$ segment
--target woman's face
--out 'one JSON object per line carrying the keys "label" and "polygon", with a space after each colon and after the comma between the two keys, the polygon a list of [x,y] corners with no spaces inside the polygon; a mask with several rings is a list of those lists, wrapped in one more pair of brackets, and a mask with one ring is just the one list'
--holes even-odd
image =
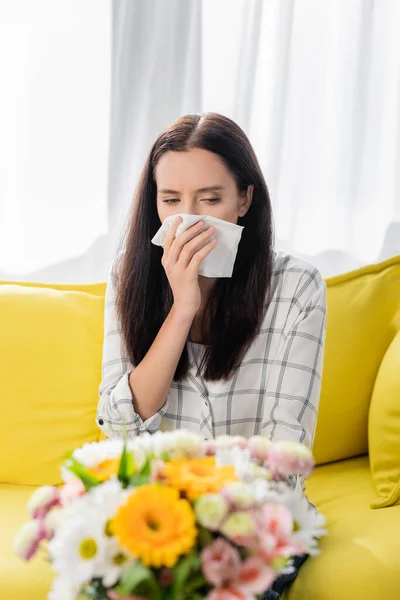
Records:
{"label": "woman's face", "polygon": [[249,186],[246,194],[239,194],[235,180],[218,155],[203,149],[196,148],[189,151],[180,152],[168,151],[158,161],[155,171],[155,176],[157,188],[157,212],[162,223],[169,216],[181,213],[200,215],[209,215],[236,224],[239,217],[243,217],[251,205],[253,186]]}

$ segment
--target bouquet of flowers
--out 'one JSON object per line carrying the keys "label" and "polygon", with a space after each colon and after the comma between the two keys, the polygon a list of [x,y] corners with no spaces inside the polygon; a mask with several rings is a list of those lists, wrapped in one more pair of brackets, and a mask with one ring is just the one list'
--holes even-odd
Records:
{"label": "bouquet of flowers", "polygon": [[281,572],[291,572],[293,555],[318,553],[318,538],[325,534],[324,519],[304,496],[298,476],[307,476],[312,470],[315,462],[306,446],[291,442],[272,442],[259,435],[248,440],[239,436],[222,436],[210,441],[187,431],[145,434],[132,440],[108,440],[97,443],[88,443],[73,451],[61,468],[64,484],[60,486],[43,486],[35,491],[28,504],[30,518],[15,538],[15,552],[27,561],[43,546],[56,574],[49,600],[70,600],[83,597],[95,600],[118,600],[134,598],[154,600],[257,600]]}

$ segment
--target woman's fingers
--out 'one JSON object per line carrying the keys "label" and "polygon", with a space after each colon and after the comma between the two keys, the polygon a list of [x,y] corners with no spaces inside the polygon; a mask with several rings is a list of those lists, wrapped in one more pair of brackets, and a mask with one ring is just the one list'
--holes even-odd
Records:
{"label": "woman's fingers", "polygon": [[216,228],[212,227],[201,233],[191,240],[184,245],[180,253],[179,259],[179,263],[186,267],[188,266],[194,254],[201,250],[205,245],[209,243],[209,240],[213,233],[215,233],[215,229]]}
{"label": "woman's fingers", "polygon": [[164,247],[164,254],[168,253],[173,242],[175,238],[176,232],[179,226],[182,222],[182,218],[178,217],[173,223],[169,231],[164,240],[163,249]]}
{"label": "woman's fingers", "polygon": [[188,266],[189,269],[193,269],[197,272],[199,267],[208,254],[214,249],[217,244],[217,240],[216,239],[208,241],[205,246],[195,253],[192,258]]}
{"label": "woman's fingers", "polygon": [[204,222],[200,221],[187,229],[174,239],[170,247],[169,253],[170,259],[174,262],[178,261],[183,247],[191,240],[197,237],[204,227]]}

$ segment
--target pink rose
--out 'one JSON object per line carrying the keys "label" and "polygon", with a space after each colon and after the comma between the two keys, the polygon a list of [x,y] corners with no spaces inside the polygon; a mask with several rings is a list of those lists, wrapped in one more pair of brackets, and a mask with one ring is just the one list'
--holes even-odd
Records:
{"label": "pink rose", "polygon": [[294,554],[298,553],[298,546],[292,542],[291,538],[294,523],[292,514],[285,506],[273,503],[268,503],[263,506],[258,513],[259,523],[259,533],[260,553],[265,561],[271,563],[282,557],[288,558]]}
{"label": "pink rose", "polygon": [[272,446],[272,442],[266,437],[260,435],[256,435],[251,437],[248,441],[248,447],[251,454],[251,458],[257,460],[260,464],[265,463],[268,457],[268,454]]}
{"label": "pink rose", "polygon": [[314,465],[314,460],[310,450],[302,444],[290,441],[274,442],[268,453],[267,465],[274,479],[279,479],[298,474],[306,477],[312,472]]}
{"label": "pink rose", "polygon": [[276,577],[276,572],[270,565],[266,565],[262,558],[257,556],[253,556],[245,560],[242,565],[233,584],[236,589],[245,595],[254,594],[261,594],[269,587]]}
{"label": "pink rose", "polygon": [[36,553],[42,540],[46,539],[46,527],[43,519],[39,518],[29,521],[24,524],[15,537],[13,546],[16,554],[23,560],[29,561]]}
{"label": "pink rose", "polygon": [[28,505],[28,511],[31,516],[36,519],[44,518],[52,508],[60,504],[60,494],[57,487],[49,485],[45,485],[36,489],[29,500]]}
{"label": "pink rose", "polygon": [[256,595],[263,593],[269,587],[276,577],[276,571],[270,566],[265,564],[261,557],[253,556],[244,561],[241,565],[234,578],[224,587],[218,587],[213,590],[207,595],[206,600],[256,600]]}
{"label": "pink rose", "polygon": [[222,538],[218,538],[209,546],[204,549],[201,554],[202,568],[203,574],[206,579],[215,586],[220,587],[232,580],[240,566],[240,556],[237,550]]}

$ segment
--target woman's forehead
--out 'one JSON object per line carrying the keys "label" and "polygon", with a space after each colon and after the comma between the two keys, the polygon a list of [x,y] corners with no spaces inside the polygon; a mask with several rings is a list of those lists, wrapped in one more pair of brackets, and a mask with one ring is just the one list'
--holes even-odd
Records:
{"label": "woman's forehead", "polygon": [[168,193],[172,191],[180,192],[186,189],[190,189],[196,191],[208,187],[212,187],[229,188],[235,185],[233,177],[219,156],[207,150],[196,148],[191,150],[182,152],[169,151],[164,154],[159,160],[155,170],[155,177],[158,189],[161,194],[163,189]]}

